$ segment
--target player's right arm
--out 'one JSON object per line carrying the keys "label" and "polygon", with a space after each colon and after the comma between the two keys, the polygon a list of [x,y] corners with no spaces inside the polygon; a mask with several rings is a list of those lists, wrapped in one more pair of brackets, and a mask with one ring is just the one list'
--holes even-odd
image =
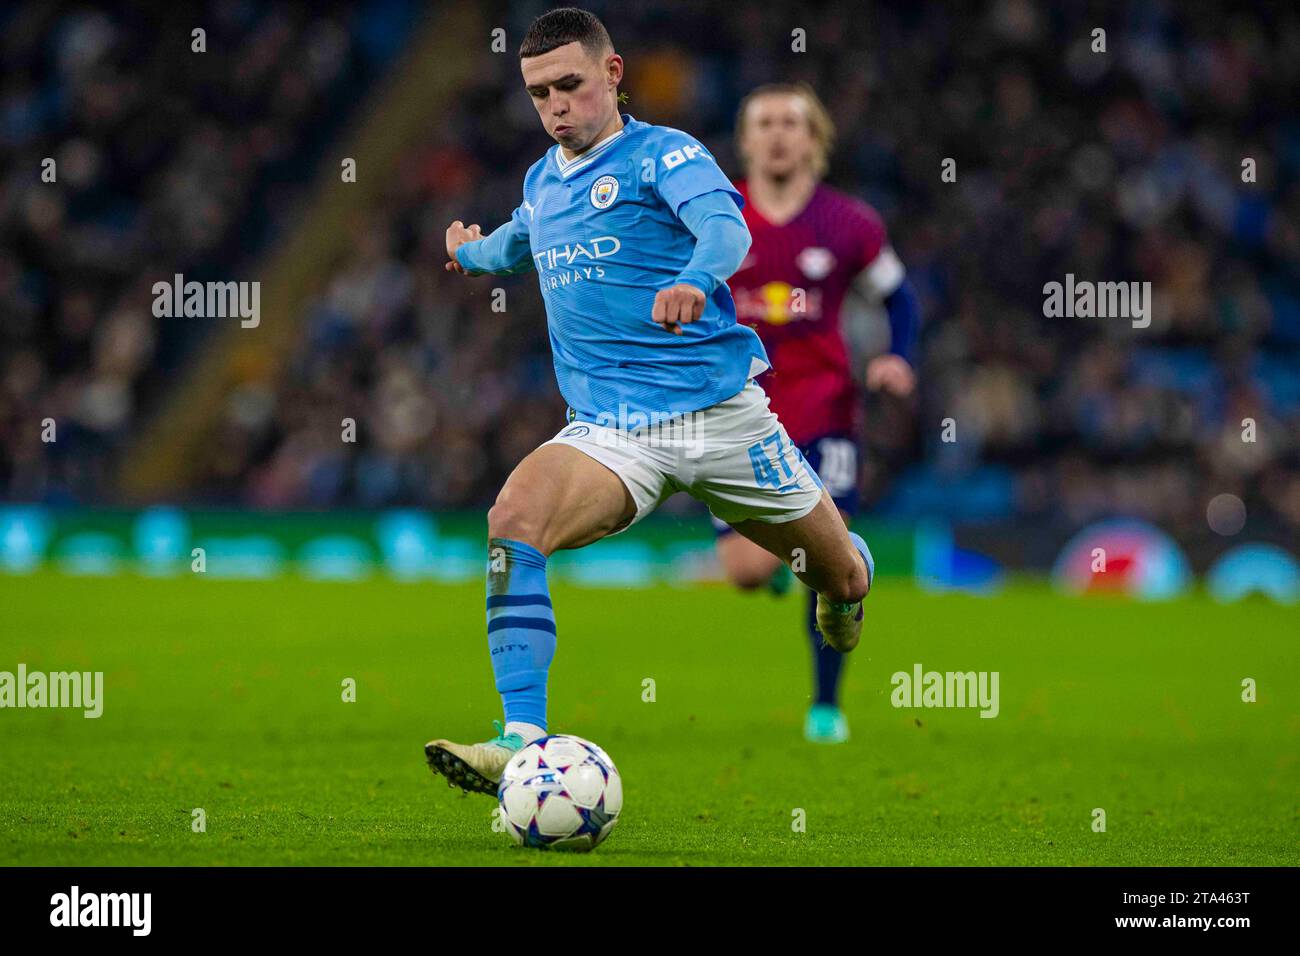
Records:
{"label": "player's right arm", "polygon": [[477,224],[466,227],[459,219],[449,226],[446,235],[446,246],[449,259],[445,266],[446,270],[468,275],[492,274],[506,275],[529,271],[534,268],[530,245],[529,222],[530,216],[523,205],[514,211],[510,220],[484,238]]}

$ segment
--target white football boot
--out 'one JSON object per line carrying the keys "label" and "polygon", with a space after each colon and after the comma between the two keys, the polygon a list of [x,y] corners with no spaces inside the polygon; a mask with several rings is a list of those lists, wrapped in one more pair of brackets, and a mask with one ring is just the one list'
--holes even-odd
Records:
{"label": "white football boot", "polygon": [[426,758],[431,771],[445,777],[451,787],[459,786],[464,791],[496,796],[502,774],[507,763],[525,744],[519,733],[505,734],[501,722],[493,721],[499,734],[493,740],[465,745],[442,739],[433,740],[425,745]]}

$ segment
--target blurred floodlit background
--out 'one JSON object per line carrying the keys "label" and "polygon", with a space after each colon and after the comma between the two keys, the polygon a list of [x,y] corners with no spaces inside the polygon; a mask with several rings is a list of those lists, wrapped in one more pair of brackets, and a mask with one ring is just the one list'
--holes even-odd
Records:
{"label": "blurred floodlit background", "polygon": [[[320,576],[478,577],[485,511],[512,467],[563,422],[535,277],[465,280],[442,271],[444,228],[456,217],[494,228],[517,205],[523,171],[550,145],[520,84],[516,47],[542,3],[421,4],[382,0],[311,5],[222,2],[118,7],[19,1],[0,10],[0,569],[21,573],[47,560],[72,573],[174,572],[202,542],[216,571],[258,577],[293,567]],[[970,5],[690,2],[592,3],[628,63],[626,110],[640,119],[690,130],[739,178],[732,124],[738,99],[760,82],[807,80],[828,103],[839,133],[828,182],[877,206],[923,300],[920,397],[914,404],[864,397],[864,521],[884,550],[882,569],[941,587],[994,588],[1005,570],[1055,570],[1065,586],[1089,589],[1093,548],[1107,548],[1119,586],[1154,596],[1176,593],[1202,574],[1227,597],[1257,590],[1295,600],[1300,508],[1300,14],[1294,7],[1243,9],[1226,3],[1049,5],[1010,0]],[[581,581],[620,584],[712,576],[709,530],[701,507],[681,495],[645,526],[558,563]],[[1043,316],[1043,285],[1069,275],[1101,281],[1150,281],[1156,296],[1152,323]],[[151,286],[180,273],[188,280],[261,282],[261,322],[153,316]],[[807,31],[807,53],[791,52],[793,29]],[[491,289],[506,290],[506,312],[491,311]],[[941,181],[943,159],[956,159],[957,182]],[[357,441],[340,441],[341,421],[354,419]],[[957,422],[957,441],[940,440],[945,418]],[[492,30],[505,30],[506,52],[491,51]],[[1094,28],[1106,29],[1106,53],[1093,52]],[[356,160],[356,182],[342,182],[343,160]],[[206,51],[193,52],[193,29],[205,30]]]}

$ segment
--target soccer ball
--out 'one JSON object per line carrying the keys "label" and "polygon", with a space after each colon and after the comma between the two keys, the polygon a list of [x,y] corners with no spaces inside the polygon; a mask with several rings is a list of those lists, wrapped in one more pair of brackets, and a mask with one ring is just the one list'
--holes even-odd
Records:
{"label": "soccer ball", "polygon": [[500,814],[506,829],[518,845],[586,852],[602,842],[614,827],[623,804],[622,781],[613,761],[602,749],[585,739],[566,735],[553,735],[537,739],[523,748],[506,764],[498,790]]}

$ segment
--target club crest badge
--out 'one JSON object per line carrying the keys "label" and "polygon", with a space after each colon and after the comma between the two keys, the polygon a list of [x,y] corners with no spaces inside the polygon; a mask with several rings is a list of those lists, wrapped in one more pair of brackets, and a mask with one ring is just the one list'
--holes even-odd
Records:
{"label": "club crest badge", "polygon": [[836,261],[834,256],[828,249],[817,247],[804,248],[795,261],[807,278],[814,281],[818,281],[825,278],[833,270]]}
{"label": "club crest badge", "polygon": [[607,175],[599,178],[593,183],[590,193],[590,199],[593,206],[598,209],[607,209],[616,200],[618,193],[618,180],[613,176]]}

